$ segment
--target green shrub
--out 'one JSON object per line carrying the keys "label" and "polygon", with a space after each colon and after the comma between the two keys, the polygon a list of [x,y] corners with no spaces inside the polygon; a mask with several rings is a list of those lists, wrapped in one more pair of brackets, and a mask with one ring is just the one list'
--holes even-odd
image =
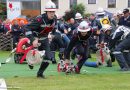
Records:
{"label": "green shrub", "polygon": [[80,3],[80,4],[75,5],[70,9],[73,10],[76,15],[77,11],[79,13],[82,15],[84,15],[85,11],[85,6],[84,5]]}

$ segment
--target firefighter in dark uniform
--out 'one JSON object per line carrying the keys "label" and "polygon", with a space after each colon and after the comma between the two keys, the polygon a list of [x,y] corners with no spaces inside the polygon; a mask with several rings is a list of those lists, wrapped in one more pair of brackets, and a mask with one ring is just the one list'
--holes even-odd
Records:
{"label": "firefighter in dark uniform", "polygon": [[[93,29],[100,29],[101,27],[100,28],[100,24],[101,23],[97,22],[95,14],[91,14],[90,17],[90,23],[92,24],[90,24]],[[97,38],[99,38],[95,36],[91,36],[89,39],[90,43],[90,50],[91,48],[93,52],[96,52],[97,51],[96,44],[97,42],[98,44],[97,40],[98,42]]]}
{"label": "firefighter in dark uniform", "polygon": [[51,56],[52,64],[56,64],[57,62],[56,63],[55,53],[58,48],[59,50],[59,55],[58,55],[60,60],[63,60],[64,48],[64,44],[60,33],[55,31],[55,32],[50,33],[52,40],[50,42]]}
{"label": "firefighter in dark uniform", "polygon": [[[45,9],[45,11],[46,13],[40,15],[35,18],[31,23],[27,25],[26,33],[25,33],[27,37],[29,37],[34,47],[38,47],[38,48],[40,51],[45,50],[45,56],[43,62],[41,64],[39,69],[37,73],[37,77],[45,78],[44,77],[44,75],[43,74],[46,69],[49,65],[48,59],[49,60],[51,60],[51,56],[49,55],[51,55],[49,43],[48,36],[49,32],[52,32],[53,31],[57,21],[56,20],[55,13],[56,9],[56,5],[51,1],[50,1],[46,4]],[[38,46],[38,43],[40,43],[40,46]],[[30,67],[32,68],[31,65]]]}
{"label": "firefighter in dark uniform", "polygon": [[124,9],[123,12],[124,16],[122,16],[119,20],[118,26],[119,25],[123,25],[129,27],[130,27],[130,18],[129,9]]}
{"label": "firefighter in dark uniform", "polygon": [[[95,12],[96,16],[96,20],[98,25],[98,29],[100,29],[104,26],[102,25],[109,24],[113,27],[113,29],[110,31],[113,32],[114,32],[115,29],[114,28],[116,28],[117,24],[113,17],[107,12],[102,8],[98,8],[96,14]],[[115,61],[115,58],[113,54],[111,52],[110,55],[113,62]],[[102,35],[101,37],[102,34],[103,35],[102,33],[101,35],[100,34],[99,37],[99,41],[98,39],[99,43],[102,42],[102,37],[101,39]]]}
{"label": "firefighter in dark uniform", "polygon": [[[118,40],[118,43],[116,47],[115,48],[114,52],[113,52],[119,65],[121,69],[119,70],[124,71],[129,71],[130,69],[129,70],[130,66],[130,52],[129,51],[130,47],[129,43],[130,45],[130,31],[128,27],[120,26],[119,26],[113,34],[112,37],[110,44],[110,49],[112,49],[116,44]],[[120,43],[119,41],[120,39]]]}
{"label": "firefighter in dark uniform", "polygon": [[82,21],[83,19],[82,15],[80,13],[76,13],[75,16],[75,27],[77,28]]}
{"label": "firefighter in dark uniform", "polygon": [[74,47],[78,48],[76,50],[76,54],[80,55],[80,59],[79,57],[78,60],[76,67],[75,65],[75,73],[80,73],[80,70],[85,62],[88,58],[89,51],[88,53],[89,45],[88,40],[91,35],[93,34],[97,35],[95,34],[100,34],[100,33],[98,30],[97,32],[93,30],[92,31],[89,25],[86,21],[83,21],[79,24],[77,32],[73,33],[75,34],[73,35],[69,45],[66,51],[65,56],[66,60],[65,58],[65,62],[66,64],[64,65],[70,65],[70,52],[72,51],[73,47]]}

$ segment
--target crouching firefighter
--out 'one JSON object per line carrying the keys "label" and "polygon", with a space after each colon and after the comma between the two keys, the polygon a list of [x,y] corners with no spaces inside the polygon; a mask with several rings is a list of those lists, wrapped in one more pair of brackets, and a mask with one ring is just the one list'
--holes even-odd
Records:
{"label": "crouching firefighter", "polygon": [[75,34],[73,35],[71,40],[69,44],[67,50],[66,48],[65,57],[65,63],[66,67],[68,65],[70,65],[70,54],[73,48],[75,47],[74,53],[75,52],[77,56],[78,54],[78,61],[76,65],[74,66],[75,70],[75,74],[76,72],[77,74],[81,72],[80,71],[83,65],[88,58],[89,51],[88,48],[89,50],[89,45],[88,41],[89,37],[93,34],[98,35],[96,34],[100,34],[100,32],[95,30],[95,31],[91,29],[92,28],[88,25],[90,24],[85,21],[82,21],[79,25],[77,29],[77,32],[73,33]]}
{"label": "crouching firefighter", "polygon": [[114,54],[117,61],[120,67],[120,71],[129,71],[130,69],[130,52],[129,54],[130,44],[129,46],[130,42],[130,29],[128,27],[120,26],[119,26],[114,33],[113,33],[111,42],[110,43],[110,49],[111,49],[115,46],[116,42],[117,44],[114,50],[113,54]]}
{"label": "crouching firefighter", "polygon": [[[55,18],[56,5],[51,1],[50,1],[46,4],[45,9],[45,13],[38,16],[29,24],[27,25],[26,34],[27,37],[30,38],[31,41],[33,45],[33,47],[37,47],[39,51],[45,50],[45,55],[44,59],[46,60],[43,60],[37,73],[37,77],[45,78],[44,77],[44,75],[43,74],[46,69],[49,65],[48,59],[49,60],[51,60],[50,55],[51,55],[50,52],[51,54],[50,50],[49,41],[47,37],[48,37],[49,32],[53,31],[56,24],[56,16]],[[40,45],[38,44],[39,42],[40,44]],[[30,67],[32,68],[31,65]]]}

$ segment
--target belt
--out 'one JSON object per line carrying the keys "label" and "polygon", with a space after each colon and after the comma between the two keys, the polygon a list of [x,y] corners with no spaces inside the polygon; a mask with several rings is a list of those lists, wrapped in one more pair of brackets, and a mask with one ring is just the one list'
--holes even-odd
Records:
{"label": "belt", "polygon": [[39,40],[44,40],[48,38],[46,37],[43,37],[39,38]]}

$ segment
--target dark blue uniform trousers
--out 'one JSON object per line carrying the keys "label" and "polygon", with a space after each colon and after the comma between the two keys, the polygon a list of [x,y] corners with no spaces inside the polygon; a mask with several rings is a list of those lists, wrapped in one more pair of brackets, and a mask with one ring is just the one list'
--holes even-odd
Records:
{"label": "dark blue uniform trousers", "polygon": [[[121,69],[126,68],[128,70],[130,67],[130,55],[129,51],[130,47],[130,35],[129,35],[125,38],[127,39],[125,39],[116,46],[114,53],[117,61]],[[128,51],[125,51],[126,50]]]}

